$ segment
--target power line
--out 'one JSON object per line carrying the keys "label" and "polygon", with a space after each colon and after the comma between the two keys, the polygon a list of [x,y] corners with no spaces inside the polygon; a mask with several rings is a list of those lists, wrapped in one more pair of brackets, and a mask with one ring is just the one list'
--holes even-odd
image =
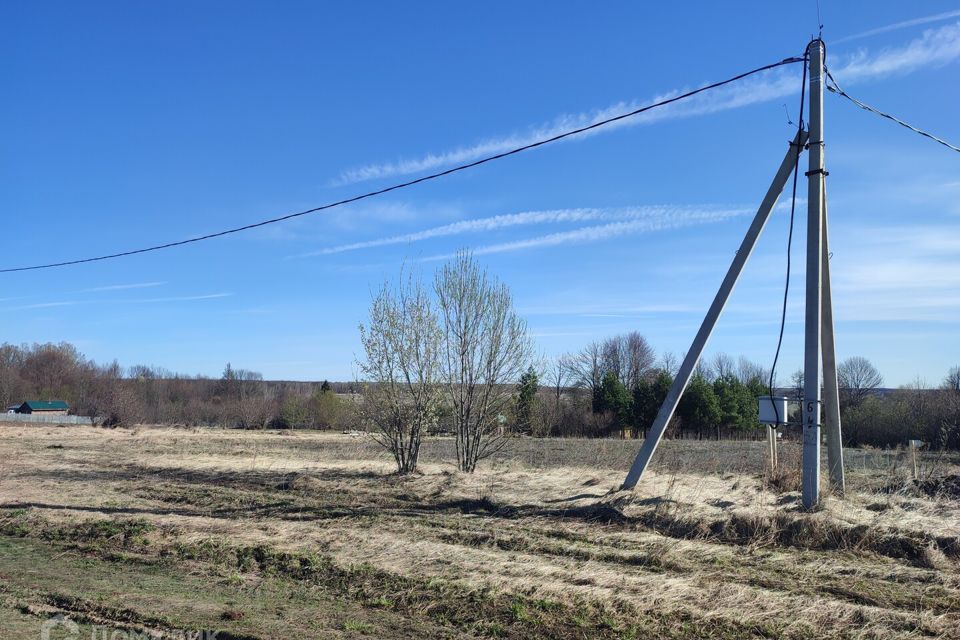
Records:
{"label": "power line", "polygon": [[833,77],[831,73],[827,69],[826,74],[832,83],[832,86],[827,84],[827,89],[831,92],[846,98],[862,109],[892,121],[920,135],[930,139],[956,152],[960,152],[960,148],[932,134],[915,127],[889,114],[883,112],[851,96],[844,91]]}
{"label": "power line", "polygon": [[60,262],[0,269],[0,273],[8,273],[53,268],[107,260],[167,249],[224,236],[284,221],[363,200],[432,180],[539,147],[638,115],[642,113],[680,101],[706,91],[726,85],[755,74],[781,66],[804,61],[803,57],[789,57],[778,62],[762,66],[721,81],[712,83],[691,91],[638,108],[634,110],[503,152],[492,155],[439,172],[302,211],[183,240],[150,246],[143,248],[93,257]]}
{"label": "power line", "polygon": [[[799,170],[799,162],[802,149],[800,142],[804,124],[803,118],[804,116],[805,94],[807,78],[807,66],[805,61],[802,80],[798,124],[798,133],[794,165],[788,237],[786,256],[786,273],[781,316],[778,341],[770,372],[768,387],[770,397],[774,397],[774,388],[777,365],[783,342],[791,277],[792,257],[792,243],[794,230],[796,199]],[[772,402],[777,423],[780,423],[779,409],[776,402]],[[784,424],[788,416],[783,416]]]}

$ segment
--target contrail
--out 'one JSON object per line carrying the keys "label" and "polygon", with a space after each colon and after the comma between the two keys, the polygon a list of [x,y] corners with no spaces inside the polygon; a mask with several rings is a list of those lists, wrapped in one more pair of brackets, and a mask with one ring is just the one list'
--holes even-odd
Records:
{"label": "contrail", "polygon": [[880,27],[837,39],[828,41],[831,44],[838,44],[868,37],[902,29],[951,19],[956,17],[960,17],[960,9],[948,12],[927,16],[907,20]]}
{"label": "contrail", "polygon": [[[617,222],[580,228],[574,230],[549,234],[526,239],[472,248],[473,255],[480,255],[509,252],[568,244],[600,241],[613,237],[619,237],[630,234],[644,233],[674,229],[718,222],[734,217],[752,213],[751,209],[721,210],[680,217]],[[426,261],[449,259],[454,254],[441,254],[422,259]]]}
{"label": "contrail", "polygon": [[[393,176],[411,174],[470,161],[553,136],[560,132],[597,122],[615,114],[633,110],[649,100],[635,100],[621,102],[593,111],[562,115],[547,124],[519,133],[483,140],[475,144],[411,159],[371,164],[343,171],[335,183],[340,185]],[[927,31],[921,36],[898,48],[886,49],[873,56],[860,53],[845,58],[833,56],[830,66],[836,75],[851,82],[881,78],[892,73],[906,73],[927,65],[951,62],[960,57],[960,23]],[[622,127],[649,124],[663,120],[704,115],[776,100],[796,93],[799,83],[795,73],[776,68],[735,85],[730,85],[707,94],[606,127],[601,131],[610,131]],[[907,22],[918,24],[947,19],[960,13],[956,11]],[[682,93],[681,88],[650,99],[656,101]],[[572,138],[580,138],[595,135],[602,130],[594,130]],[[880,28],[889,31],[904,27],[905,23]],[[859,34],[848,38],[866,36]]]}
{"label": "contrail", "polygon": [[633,220],[650,219],[665,220],[673,218],[693,219],[707,217],[739,215],[742,209],[719,209],[715,207],[663,206],[624,207],[620,208],[581,208],[520,212],[458,222],[406,234],[397,235],[324,248],[292,257],[308,257],[334,254],[383,246],[413,243],[433,238],[493,231],[504,228],[527,225],[569,223],[602,220]]}

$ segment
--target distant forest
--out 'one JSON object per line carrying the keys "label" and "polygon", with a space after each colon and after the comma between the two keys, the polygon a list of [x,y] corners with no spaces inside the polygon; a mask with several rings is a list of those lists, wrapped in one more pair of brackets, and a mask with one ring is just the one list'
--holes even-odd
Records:
{"label": "distant forest", "polygon": [[[66,400],[74,414],[95,417],[106,427],[141,423],[248,428],[366,429],[357,410],[362,382],[325,382],[267,381],[259,373],[226,364],[220,377],[191,376],[142,365],[125,368],[114,362],[101,365],[87,358],[69,343],[0,346],[0,399],[5,407],[29,400]],[[641,335],[632,333],[592,343],[579,352],[534,365],[516,382],[511,410],[503,418],[505,431],[537,437],[643,437],[672,382],[677,360],[667,353],[658,360]],[[892,390],[882,388],[883,378],[864,358],[851,358],[841,363],[841,402],[845,445],[901,446],[910,438],[920,438],[935,448],[960,449],[960,367],[953,367],[933,389],[919,383]],[[720,354],[700,366],[684,395],[667,435],[674,438],[761,437],[755,397],[768,393],[765,370],[749,361]],[[795,397],[802,372],[797,372],[777,391]]]}

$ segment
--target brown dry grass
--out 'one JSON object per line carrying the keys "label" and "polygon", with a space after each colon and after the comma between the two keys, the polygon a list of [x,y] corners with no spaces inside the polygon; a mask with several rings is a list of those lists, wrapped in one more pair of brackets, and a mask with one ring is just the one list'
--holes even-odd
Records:
{"label": "brown dry grass", "polygon": [[[149,522],[143,549],[207,549],[184,557],[216,562],[209,549],[227,549],[234,563],[239,549],[264,548],[298,557],[319,554],[347,573],[336,585],[357,579],[348,569],[364,563],[376,572],[363,575],[365,594],[376,576],[390,602],[413,602],[413,594],[445,601],[441,624],[477,635],[584,637],[573,621],[594,619],[582,612],[565,619],[548,607],[531,614],[531,602],[557,602],[575,612],[589,603],[598,612],[594,636],[609,628],[613,637],[649,630],[677,637],[960,637],[960,502],[948,495],[931,495],[903,479],[903,456],[882,452],[852,451],[847,499],[827,496],[822,509],[810,514],[799,509],[795,474],[765,475],[761,443],[665,442],[654,470],[635,493],[617,491],[637,442],[605,441],[519,440],[476,475],[458,474],[449,461],[447,441],[428,442],[422,473],[408,478],[391,475],[391,461],[366,439],[332,434],[147,428],[119,430],[0,426],[0,492],[5,532],[58,542],[79,540],[90,520]],[[510,624],[492,627],[464,626],[478,594],[490,590],[507,598]],[[407,618],[437,620],[437,603],[419,602],[394,609]],[[787,443],[781,456],[786,470],[798,464],[798,453]],[[425,596],[421,585],[445,585],[443,595]],[[943,459],[938,474],[956,474],[955,460]],[[634,618],[649,626],[629,627]]]}

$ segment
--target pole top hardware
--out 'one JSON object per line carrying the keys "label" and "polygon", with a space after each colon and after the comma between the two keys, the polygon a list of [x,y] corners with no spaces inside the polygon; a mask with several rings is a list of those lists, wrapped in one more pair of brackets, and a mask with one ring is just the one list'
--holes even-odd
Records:
{"label": "pole top hardware", "polygon": [[822,168],[812,170],[808,171],[803,174],[808,177],[817,174],[821,174],[825,177],[829,175],[829,172]]}

